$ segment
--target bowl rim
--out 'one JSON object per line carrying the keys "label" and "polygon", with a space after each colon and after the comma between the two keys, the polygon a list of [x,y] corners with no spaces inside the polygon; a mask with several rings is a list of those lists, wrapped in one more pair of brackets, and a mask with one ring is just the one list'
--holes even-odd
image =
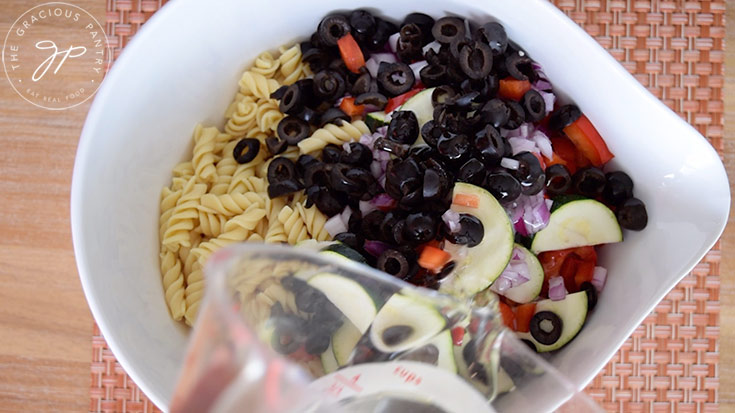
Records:
{"label": "bowl rim", "polygon": [[[113,353],[127,373],[155,405],[166,409],[168,397],[160,393],[143,380],[137,369],[133,360],[129,358],[125,348],[118,345],[116,330],[103,311],[103,306],[97,298],[90,280],[91,274],[86,247],[88,243],[82,230],[82,223],[84,219],[84,206],[83,201],[85,190],[81,179],[88,167],[90,156],[90,147],[98,129],[100,116],[105,109],[103,104],[112,93],[121,77],[134,62],[133,58],[142,45],[155,35],[162,23],[173,18],[177,11],[191,6],[196,0],[180,0],[166,4],[159,10],[143,25],[113,64],[96,94],[86,118],[80,137],[73,170],[70,199],[71,231],[76,263],[84,294],[94,318]],[[687,128],[704,138],[701,134],[667,107],[632,76],[623,66],[576,23],[550,2],[541,0],[524,0],[558,23],[567,26],[572,36],[595,54],[595,58],[608,63],[609,69],[614,71],[616,76],[648,104],[676,115],[671,117],[674,122],[679,122],[683,128]],[[697,259],[690,262],[669,289],[663,291],[655,297],[656,304],[690,272],[719,239],[727,223],[731,201],[729,184],[727,186],[727,205],[721,205],[725,213],[718,218],[716,235],[712,233],[711,240],[700,247]],[[603,357],[605,361],[601,367],[608,363],[623,343],[646,317],[649,312],[643,312],[621,338],[617,340],[614,349]],[[577,386],[579,391],[583,390],[599,372],[599,368],[589,372]],[[724,167],[720,161],[721,177],[728,182]],[[465,0],[460,0],[473,7],[472,3]],[[709,149],[717,153],[710,144]]]}

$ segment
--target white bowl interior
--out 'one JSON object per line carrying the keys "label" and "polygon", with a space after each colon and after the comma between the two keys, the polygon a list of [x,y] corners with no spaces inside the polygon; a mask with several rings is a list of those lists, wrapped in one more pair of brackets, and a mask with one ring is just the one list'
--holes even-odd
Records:
{"label": "white bowl interior", "polygon": [[[126,49],[103,84],[90,111],[78,150],[72,189],[72,227],[77,261],[85,293],[103,333],[124,368],[158,406],[167,407],[184,353],[188,329],[170,319],[164,301],[158,265],[159,190],[170,183],[170,169],[189,155],[191,133],[197,121],[221,125],[224,110],[236,92],[239,76],[259,52],[308,36],[327,12],[345,7],[337,0],[306,3],[272,0],[257,11],[238,0],[205,1],[177,0],[156,14]],[[708,143],[693,129],[651,96],[587,35],[551,5],[539,0],[474,2],[462,0],[422,3],[377,0],[353,3],[387,15],[401,17],[415,10],[439,16],[451,13],[482,21],[491,16],[504,24],[510,36],[541,64],[556,88],[572,98],[593,121],[616,156],[614,167],[629,172],[636,184],[635,194],[646,202],[650,220],[645,232],[625,232],[625,243],[603,248],[602,264],[609,268],[608,285],[580,335],[549,360],[580,389],[595,376],[624,340],[656,304],[714,243],[724,227],[729,207],[729,189],[722,162]]]}

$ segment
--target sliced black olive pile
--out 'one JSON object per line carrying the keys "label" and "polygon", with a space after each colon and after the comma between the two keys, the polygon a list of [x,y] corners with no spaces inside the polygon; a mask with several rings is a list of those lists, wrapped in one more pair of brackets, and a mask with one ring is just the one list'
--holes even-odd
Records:
{"label": "sliced black olive pile", "polygon": [[313,355],[319,355],[328,349],[332,335],[343,323],[342,314],[322,292],[295,276],[287,276],[281,279],[282,286],[294,294],[295,303],[299,311],[307,317],[302,318],[294,314],[288,314],[283,308],[280,302],[276,302],[271,308],[270,317],[275,325],[271,345],[277,352],[287,355],[293,353],[303,345],[306,352]]}
{"label": "sliced black olive pile", "polygon": [[[545,193],[550,196],[583,196],[602,200],[614,210],[622,227],[635,230],[643,229],[648,221],[644,203],[633,197],[633,182],[625,172],[605,172],[591,165],[571,172],[563,163],[546,166],[540,156],[530,152],[513,150],[505,132],[531,122],[550,136],[564,135],[564,130],[583,115],[574,104],[549,109],[543,94],[533,89],[518,93],[513,100],[500,93],[501,81],[534,82],[541,77],[529,55],[510,42],[502,25],[493,21],[476,27],[457,17],[433,18],[423,13],[411,13],[398,25],[361,9],[348,13],[327,15],[308,40],[301,44],[302,58],[315,75],[276,90],[270,97],[279,100],[284,119],[279,123],[276,136],[267,137],[264,147],[275,156],[308,137],[316,128],[353,119],[337,107],[341,98],[354,96],[356,105],[369,105],[383,111],[393,98],[415,89],[418,83],[433,88],[431,120],[422,124],[413,110],[392,110],[385,132],[369,146],[354,141],[344,146],[328,145],[318,154],[301,155],[296,162],[279,156],[270,161],[268,169],[268,194],[272,197],[287,196],[303,189],[307,197],[306,207],[313,205],[330,218],[350,207],[352,213],[347,224],[348,230],[333,237],[363,255],[370,265],[414,284],[437,289],[439,280],[454,269],[454,261],[432,274],[417,265],[420,248],[428,242],[448,242],[473,247],[481,243],[484,232],[482,223],[472,215],[460,215],[458,228],[451,230],[441,217],[451,205],[451,190],[457,181],[484,187],[506,206],[521,197]],[[347,70],[337,42],[348,33],[355,40],[367,61],[371,54],[389,52],[389,37],[393,42],[395,60],[370,68]],[[537,342],[550,342],[561,329],[561,321],[550,315],[531,327]],[[234,150],[238,163],[255,159],[260,148],[255,139],[243,139]],[[379,209],[369,211],[359,206],[378,196],[384,197]],[[308,347],[321,349],[325,344],[314,338]],[[311,293],[302,293],[296,304],[308,298]],[[411,64],[425,61],[420,71]],[[597,297],[589,292],[592,306]],[[413,146],[422,139],[426,145]]]}

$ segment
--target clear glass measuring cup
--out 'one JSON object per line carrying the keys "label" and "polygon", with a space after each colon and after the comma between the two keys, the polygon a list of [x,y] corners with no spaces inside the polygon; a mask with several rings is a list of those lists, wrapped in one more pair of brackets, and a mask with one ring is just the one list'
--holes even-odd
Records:
{"label": "clear glass measuring cup", "polygon": [[248,243],[229,247],[215,253],[206,266],[206,294],[190,342],[171,406],[171,412],[307,412],[487,412],[602,411],[596,404],[521,342],[502,323],[494,296],[490,295],[482,305],[413,286],[336,254],[317,253],[311,249]]}

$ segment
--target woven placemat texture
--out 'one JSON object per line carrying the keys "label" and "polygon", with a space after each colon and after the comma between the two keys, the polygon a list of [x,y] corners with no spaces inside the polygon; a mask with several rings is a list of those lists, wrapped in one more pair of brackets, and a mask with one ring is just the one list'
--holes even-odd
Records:
{"label": "woven placemat texture", "polygon": [[[723,111],[725,12],[725,1],[601,0],[553,0],[555,4],[588,32],[650,91],[705,135],[721,154],[723,149]],[[621,348],[585,391],[609,412],[716,412],[718,396],[717,364],[719,359],[719,328],[720,246],[719,241],[699,264],[666,297],[625,342]],[[153,412],[158,410],[135,385],[118,363],[95,325],[94,331],[90,412]],[[107,0],[107,33],[115,58],[139,28],[166,0]]]}

